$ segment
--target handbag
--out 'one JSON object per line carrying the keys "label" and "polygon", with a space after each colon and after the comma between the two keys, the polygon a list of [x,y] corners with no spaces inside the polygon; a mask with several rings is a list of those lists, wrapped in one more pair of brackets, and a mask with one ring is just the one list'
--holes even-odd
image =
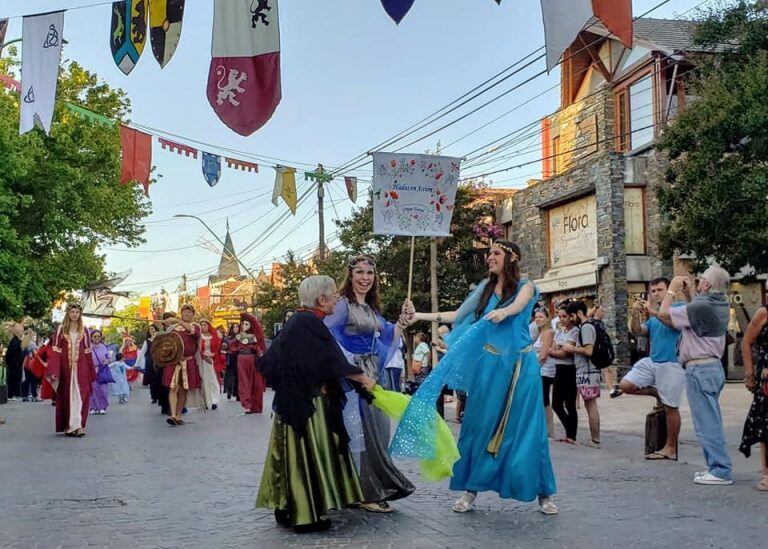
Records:
{"label": "handbag", "polygon": [[114,383],[115,381],[110,370],[109,366],[100,364],[98,368],[96,380],[98,384],[105,384]]}

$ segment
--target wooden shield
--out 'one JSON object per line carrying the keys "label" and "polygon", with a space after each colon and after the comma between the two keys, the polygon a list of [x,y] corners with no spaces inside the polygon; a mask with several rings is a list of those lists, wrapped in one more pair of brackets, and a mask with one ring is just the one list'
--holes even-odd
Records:
{"label": "wooden shield", "polygon": [[149,0],[150,37],[153,54],[161,67],[165,66],[171,59],[177,48],[182,28],[185,0]]}
{"label": "wooden shield", "polygon": [[160,367],[164,367],[177,364],[183,359],[183,342],[180,336],[174,332],[165,332],[157,335],[153,341],[151,349],[152,358],[156,366]]}
{"label": "wooden shield", "polygon": [[110,47],[116,64],[125,75],[129,74],[137,64],[143,51],[147,33],[148,7],[148,0],[125,0],[112,3],[112,18],[110,30]]}

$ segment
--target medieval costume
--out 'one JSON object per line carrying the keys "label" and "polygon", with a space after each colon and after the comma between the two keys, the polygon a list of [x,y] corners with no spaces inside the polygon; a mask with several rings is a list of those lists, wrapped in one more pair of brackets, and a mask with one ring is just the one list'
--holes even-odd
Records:
{"label": "medieval costume", "polygon": [[215,331],[219,341],[218,347],[219,351],[214,354],[214,367],[220,387],[223,387],[225,368],[226,370],[227,356],[226,349],[222,347],[225,336],[224,330],[218,327]]}
{"label": "medieval costume", "polygon": [[207,326],[207,332],[201,332],[198,364],[199,362],[202,384],[202,393],[205,408],[215,410],[218,406],[221,394],[218,376],[215,370],[214,363],[215,359],[220,353],[221,342],[218,334],[208,319],[202,319],[199,324]]}
{"label": "medieval costume", "polygon": [[[395,466],[387,451],[390,435],[390,420],[382,411],[357,396],[354,391],[347,391],[348,401],[344,411],[346,424],[350,438],[350,447],[357,463],[365,502],[378,503],[382,510],[370,509],[379,512],[387,512],[391,509],[386,502],[406,497],[413,492],[414,486]],[[365,375],[377,381],[382,380],[382,372],[387,361],[398,348],[395,325],[386,321],[381,315],[366,303],[361,304],[342,297],[337,303],[333,314],[325,318],[325,323],[333,334],[348,360],[362,370]]]}
{"label": "medieval costume", "polygon": [[120,352],[123,356],[123,360],[130,369],[128,370],[127,377],[128,382],[131,383],[137,380],[139,375],[139,371],[133,368],[137,361],[139,353],[138,349],[132,336],[126,336],[124,339],[122,348]]}
{"label": "medieval costume", "polygon": [[[71,436],[83,436],[87,421],[92,383],[95,377],[95,371],[91,355],[90,337],[80,322],[67,322],[68,318],[57,330],[51,342],[52,353],[48,365],[46,375],[56,392],[56,432],[62,432]],[[79,305],[73,304],[68,308],[67,315],[74,308],[80,309]]]}
{"label": "medieval costume", "polygon": [[[169,389],[170,416],[166,421],[171,425],[184,425],[181,415],[187,398],[188,391],[199,391],[201,387],[201,380],[199,368],[196,358],[199,346],[200,336],[200,325],[184,321],[190,328],[186,328],[179,324],[177,319],[169,319],[167,331],[176,333],[181,340],[183,350],[181,359],[178,363],[164,367],[162,376],[163,385]],[[184,305],[182,309],[182,315],[186,307],[194,313],[194,309],[188,305]]]}
{"label": "medieval costume", "polygon": [[224,391],[226,392],[228,400],[235,396],[239,401],[238,390],[238,385],[237,366],[240,344],[236,337],[240,330],[240,324],[235,324],[230,326],[229,331],[222,343],[222,352],[226,352],[226,364],[224,376]]}
{"label": "medieval costume", "polygon": [[237,366],[239,400],[246,414],[261,413],[263,409],[263,395],[266,387],[264,379],[260,371],[259,360],[266,350],[266,345],[263,330],[260,323],[255,316],[245,313],[241,313],[241,329],[237,336],[239,352]]}
{"label": "medieval costume", "polygon": [[[533,351],[528,325],[539,292],[534,289],[534,295],[517,315],[508,316],[497,324],[484,318],[488,313],[512,303],[521,289],[530,282],[521,279],[515,294],[503,304],[494,292],[481,312],[481,298],[489,280],[484,280],[458,310],[454,329],[445,339],[449,346],[447,354],[418,389],[401,420],[390,448],[392,454],[398,457],[431,457],[435,451],[434,403],[445,387],[467,392],[468,397],[459,442],[460,458],[454,466],[450,489],[473,492],[494,490],[502,497],[528,502],[555,494],[555,481],[549,453],[538,359]],[[465,508],[453,509],[462,512],[471,508],[472,502],[467,500]]]}
{"label": "medieval costume", "polygon": [[128,380],[128,374],[133,368],[129,367],[118,355],[118,359],[110,364],[109,367],[113,380],[113,382],[110,387],[111,395],[118,397],[119,403],[126,403],[130,392],[130,386]]}
{"label": "medieval costume", "polygon": [[286,324],[261,361],[262,371],[275,392],[273,404],[274,418],[268,451],[256,503],[257,507],[275,509],[275,517],[279,523],[296,527],[319,525],[330,509],[339,509],[363,500],[353,459],[348,449],[348,438],[343,419],[344,394],[339,379],[361,372],[349,363],[320,319],[323,313],[315,310],[299,310]]}
{"label": "medieval costume", "polygon": [[[103,372],[101,380],[99,375],[102,370],[110,368],[110,353],[109,349],[102,339],[97,343],[92,343],[91,347],[92,351],[91,355],[94,367],[94,379],[91,389],[90,413],[104,415],[109,405],[109,384],[104,382]],[[102,332],[98,330],[91,331],[91,338],[96,334],[102,335]]]}
{"label": "medieval costume", "polygon": [[[148,386],[150,391],[151,403],[156,404],[161,403],[162,393],[162,375],[160,369],[156,366],[152,357],[152,344],[153,340],[160,328],[153,324],[149,329],[145,340],[141,348],[137,359],[136,366],[143,374],[142,382],[144,386]],[[167,405],[167,391],[164,398]]]}

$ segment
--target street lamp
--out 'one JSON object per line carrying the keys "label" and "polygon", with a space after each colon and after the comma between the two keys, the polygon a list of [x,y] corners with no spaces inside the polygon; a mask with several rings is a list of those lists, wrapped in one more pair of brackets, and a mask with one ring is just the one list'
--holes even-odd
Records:
{"label": "street lamp", "polygon": [[[192,215],[186,214],[176,214],[172,217],[177,218],[190,218],[195,219],[201,223],[216,239],[222,246],[224,250],[225,244],[219,237],[200,217]],[[235,258],[252,279],[255,280],[256,278],[252,271],[241,261],[239,257],[235,253]]]}

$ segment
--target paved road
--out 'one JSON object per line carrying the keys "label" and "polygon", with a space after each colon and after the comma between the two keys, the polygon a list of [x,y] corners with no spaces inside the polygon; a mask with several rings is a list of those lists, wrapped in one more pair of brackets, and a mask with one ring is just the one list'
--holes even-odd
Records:
{"label": "paved road", "polygon": [[185,428],[169,428],[149,404],[147,391],[138,388],[127,405],[113,404],[106,416],[90,417],[88,437],[73,439],[53,435],[53,411],[48,403],[11,403],[0,408],[8,423],[0,428],[0,548],[108,547],[172,548],[275,547],[469,548],[520,547],[763,547],[768,530],[765,518],[768,496],[753,489],[760,466],[756,457],[746,460],[735,452],[749,398],[740,387],[730,385],[723,397],[728,437],[736,467],[736,485],[729,487],[704,487],[692,485],[691,476],[703,463],[685,408],[681,462],[648,463],[643,460],[641,431],[650,400],[638,396],[600,401],[604,429],[602,450],[552,443],[552,455],[557,475],[559,516],[546,517],[537,512],[537,506],[481,495],[476,512],[463,515],[452,514],[449,507],[457,495],[447,490],[447,483],[429,484],[419,481],[415,463],[403,463],[403,468],[419,487],[409,499],[396,503],[398,512],[385,516],[353,511],[336,512],[333,530],[324,534],[300,535],[275,527],[270,511],[253,509],[270,425],[269,416],[241,416],[238,404],[225,402],[218,411],[206,414],[193,411]]}

